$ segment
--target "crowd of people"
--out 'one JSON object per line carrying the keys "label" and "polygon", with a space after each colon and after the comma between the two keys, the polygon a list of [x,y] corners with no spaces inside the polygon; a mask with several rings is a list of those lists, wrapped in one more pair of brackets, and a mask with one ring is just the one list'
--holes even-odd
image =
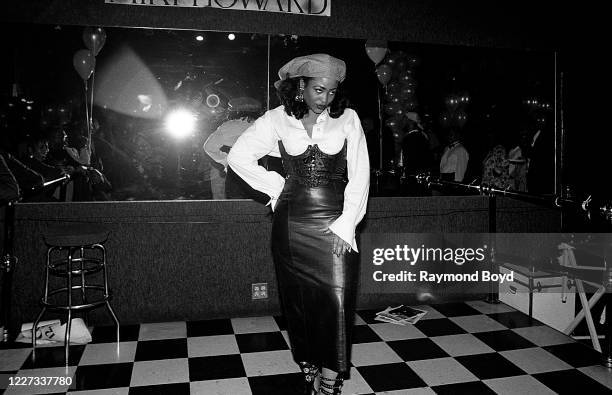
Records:
{"label": "crowd of people", "polygon": [[[3,201],[21,199],[25,201],[80,201],[109,200],[108,193],[112,187],[109,181],[104,175],[101,160],[96,156],[92,145],[86,136],[78,130],[70,131],[66,124],[61,126],[29,134],[25,139],[10,147],[5,144],[0,149],[3,171],[2,195],[7,194]],[[11,189],[17,193],[7,193]]]}
{"label": "crowd of people", "polygon": [[[429,196],[443,193],[462,194],[460,190],[454,189],[443,192],[432,190],[417,181],[415,175],[429,174],[448,181],[487,185],[498,189],[539,194],[553,194],[554,182],[554,146],[544,124],[536,122],[523,122],[512,132],[497,133],[489,132],[481,138],[466,138],[466,131],[455,126],[438,129],[423,121],[415,111],[405,114],[405,122],[398,139],[394,139],[394,149],[385,151],[382,156],[394,158],[379,170],[379,138],[376,122],[370,117],[361,118],[362,127],[366,134],[372,165],[372,184],[370,193],[374,196]],[[29,201],[70,201],[121,200],[120,194],[114,196],[113,183],[109,179],[117,178],[117,184],[122,186],[127,162],[137,160],[140,154],[131,157],[127,152],[122,156],[123,170],[118,173],[114,161],[117,152],[123,152],[104,136],[97,121],[93,120],[92,129],[94,138],[90,145],[85,133],[76,128],[72,130],[67,125],[32,134],[14,149],[0,150],[4,167],[16,182],[22,197]],[[261,202],[266,198],[251,188],[228,167],[226,157],[233,144],[262,112],[261,105],[237,103],[227,113],[226,119],[220,121],[218,127],[204,139],[204,144],[193,149],[200,152],[200,162],[207,164],[196,176],[202,179],[199,185],[202,197],[216,199],[239,199],[250,198]],[[259,161],[264,167],[283,173],[281,158],[266,156]],[[42,188],[43,184],[67,176],[66,182],[57,184],[50,188]],[[3,192],[11,196],[9,183],[3,182]],[[142,174],[150,174],[152,169],[143,169]],[[151,175],[144,181],[153,182],[155,177]],[[146,160],[139,164],[146,168]],[[95,149],[100,144],[100,153]]]}
{"label": "crowd of people", "polygon": [[[392,159],[382,163],[382,170],[377,162],[373,160],[373,172],[372,194],[380,196],[427,196],[447,193],[454,194],[461,194],[461,189],[454,188],[431,190],[417,180],[415,176],[427,174],[439,178],[444,181],[477,185],[484,185],[498,189],[535,194],[552,194],[554,190],[554,148],[553,141],[545,123],[530,116],[524,116],[521,121],[517,122],[514,130],[491,131],[487,133],[483,131],[474,132],[455,125],[438,126],[422,123],[418,113],[410,112],[405,115],[404,125],[399,132],[395,131],[394,150],[386,149]],[[378,155],[378,130],[373,126],[371,118],[364,118],[362,121],[372,158]]]}

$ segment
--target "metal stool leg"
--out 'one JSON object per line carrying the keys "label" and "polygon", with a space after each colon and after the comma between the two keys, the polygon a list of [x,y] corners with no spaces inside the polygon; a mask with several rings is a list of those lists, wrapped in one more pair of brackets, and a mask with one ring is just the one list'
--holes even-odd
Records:
{"label": "metal stool leg", "polygon": [[32,360],[34,363],[36,356],[36,329],[38,325],[46,310],[46,303],[48,302],[49,280],[49,270],[51,262],[50,259],[51,253],[55,248],[50,246],[47,250],[46,264],[45,271],[45,278],[43,294],[43,306],[39,314],[33,324],[32,331]]}
{"label": "metal stool leg", "polygon": [[44,305],[41,311],[33,324],[32,330],[32,361],[34,362],[36,358],[36,329],[46,309]]}
{"label": "metal stool leg", "polygon": [[[80,251],[80,255],[81,285],[81,295],[83,304],[87,304],[86,284],[85,275],[85,269],[86,267],[85,262],[85,258],[84,249],[81,245]],[[84,313],[84,321],[86,326],[90,325],[88,319],[89,315],[87,309]]]}
{"label": "metal stool leg", "polygon": [[108,277],[106,265],[106,251],[103,245],[99,245],[93,246],[100,248],[102,252],[103,265],[104,287],[104,295],[106,299],[106,306],[112,317],[115,323],[116,327],[116,341],[118,345],[120,341],[120,324],[118,319],[110,304],[109,300],[110,294],[108,284]]}
{"label": "metal stool leg", "polygon": [[70,248],[68,254],[66,271],[67,279],[67,304],[68,310],[65,337],[65,365],[68,366],[69,364],[69,351],[70,337],[72,314],[72,257],[74,252],[74,248]]}

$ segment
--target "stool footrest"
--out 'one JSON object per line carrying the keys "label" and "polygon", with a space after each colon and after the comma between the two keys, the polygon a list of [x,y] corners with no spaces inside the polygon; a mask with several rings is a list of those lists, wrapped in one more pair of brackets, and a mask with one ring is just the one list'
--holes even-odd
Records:
{"label": "stool footrest", "polygon": [[84,310],[93,308],[101,306],[105,304],[110,300],[110,295],[107,297],[105,297],[101,300],[99,300],[85,304],[69,306],[65,305],[60,305],[42,302],[43,306],[44,306],[48,309],[53,310],[60,310],[64,311],[73,310]]}
{"label": "stool footrest", "polygon": [[71,287],[72,291],[93,290],[101,291],[102,295],[97,296],[93,301],[83,301],[83,303],[75,304],[71,305],[49,302],[49,297],[68,292],[68,288],[64,287],[55,289],[48,291],[47,300],[43,298],[41,301],[42,305],[50,309],[59,310],[82,310],[100,306],[104,304],[111,299],[112,295],[110,293],[106,294],[105,291],[105,287],[101,285],[75,285]]}
{"label": "stool footrest", "polygon": [[[83,273],[86,275],[98,272],[106,265],[102,259],[94,258],[76,258],[72,260],[70,273],[73,275],[80,275]],[[66,268],[67,263],[65,259],[53,260],[49,265],[49,271],[54,275],[60,277],[67,277]],[[85,267],[80,268],[81,263]],[[76,263],[79,265],[74,265]]]}

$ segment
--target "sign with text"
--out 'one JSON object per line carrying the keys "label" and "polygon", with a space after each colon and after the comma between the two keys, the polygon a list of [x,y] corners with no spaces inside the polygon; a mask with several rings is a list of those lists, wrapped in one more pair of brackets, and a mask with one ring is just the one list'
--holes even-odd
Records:
{"label": "sign with text", "polygon": [[331,16],[331,0],[105,0],[105,4],[117,4],[139,6],[153,6],[172,7],[195,8],[210,8],[257,11],[278,12],[292,14],[322,16]]}

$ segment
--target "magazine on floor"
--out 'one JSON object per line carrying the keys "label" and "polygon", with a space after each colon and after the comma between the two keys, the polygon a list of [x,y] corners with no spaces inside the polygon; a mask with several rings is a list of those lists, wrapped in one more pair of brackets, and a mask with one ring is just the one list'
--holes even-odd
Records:
{"label": "magazine on floor", "polygon": [[401,325],[414,324],[420,320],[428,311],[412,308],[408,306],[400,305],[395,307],[388,307],[384,310],[376,314],[375,320],[385,322]]}

